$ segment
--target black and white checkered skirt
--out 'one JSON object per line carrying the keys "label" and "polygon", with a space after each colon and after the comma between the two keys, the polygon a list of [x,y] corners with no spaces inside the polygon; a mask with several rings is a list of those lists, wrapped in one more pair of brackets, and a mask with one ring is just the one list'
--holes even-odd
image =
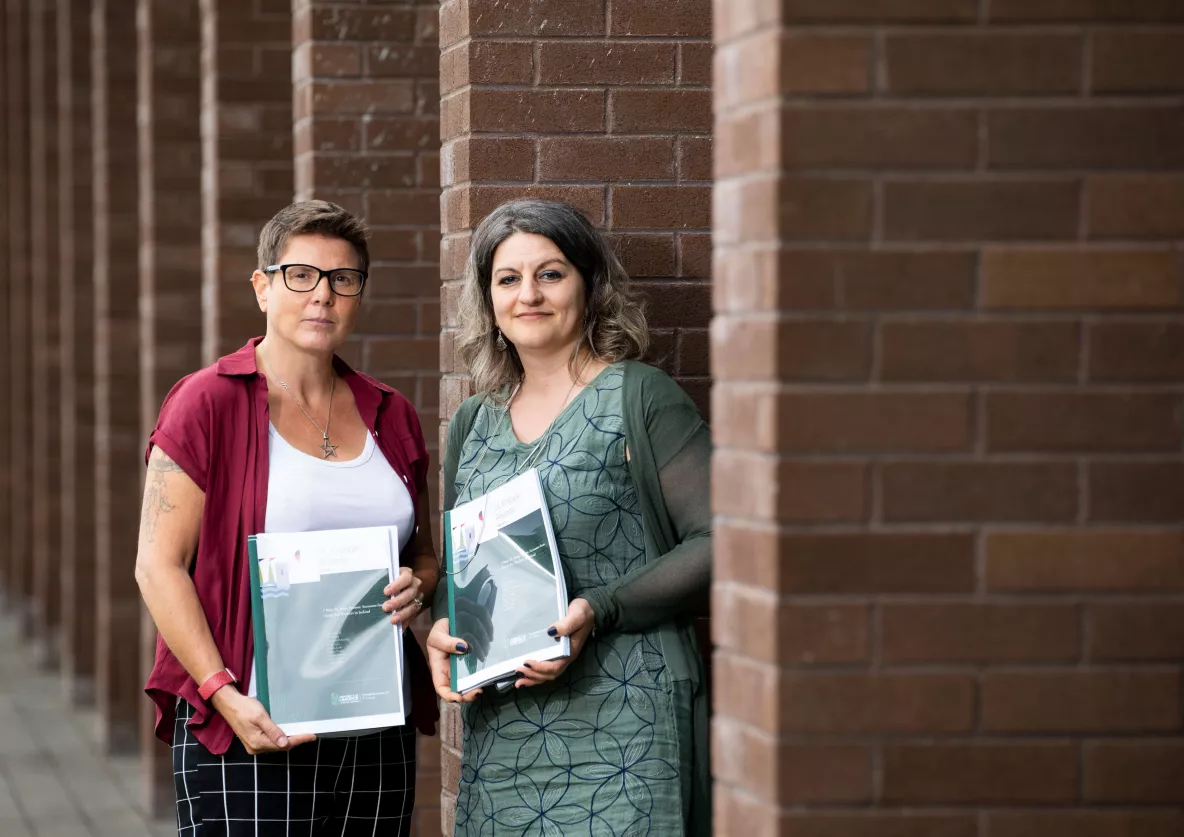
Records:
{"label": "black and white checkered skirt", "polygon": [[415,792],[416,743],[414,727],[407,725],[364,736],[319,739],[287,751],[251,756],[236,737],[225,756],[216,756],[190,734],[185,725],[194,710],[185,701],[179,702],[172,748],[179,837],[281,837],[375,837],[409,836]]}

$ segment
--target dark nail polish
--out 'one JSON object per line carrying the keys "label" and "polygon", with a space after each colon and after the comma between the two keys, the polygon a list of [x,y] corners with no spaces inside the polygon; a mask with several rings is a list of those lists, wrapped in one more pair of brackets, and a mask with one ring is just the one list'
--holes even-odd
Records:
{"label": "dark nail polish", "polygon": [[528,663],[523,663],[524,667],[527,669],[533,670],[532,666]]}
{"label": "dark nail polish", "polygon": [[553,637],[553,638],[557,637],[558,633],[557,628],[553,627],[549,627],[547,632],[549,636]]}
{"label": "dark nail polish", "polygon": [[466,643],[462,642],[458,642],[456,648],[459,653],[464,654],[468,652],[468,647]]}

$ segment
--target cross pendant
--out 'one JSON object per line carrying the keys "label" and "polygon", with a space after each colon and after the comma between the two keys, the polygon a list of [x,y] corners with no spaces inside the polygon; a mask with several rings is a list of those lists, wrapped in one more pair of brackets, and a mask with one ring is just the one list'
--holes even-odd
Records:
{"label": "cross pendant", "polygon": [[327,459],[332,456],[336,456],[336,452],[337,446],[330,444],[327,434],[323,434],[323,442],[321,446],[323,453],[323,458]]}

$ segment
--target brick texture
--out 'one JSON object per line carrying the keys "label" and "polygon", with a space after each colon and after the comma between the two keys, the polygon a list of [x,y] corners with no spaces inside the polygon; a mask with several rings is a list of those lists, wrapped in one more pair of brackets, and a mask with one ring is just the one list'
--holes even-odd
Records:
{"label": "brick texture", "polygon": [[[9,229],[10,209],[10,162],[8,152],[14,113],[10,108],[12,98],[11,81],[8,77],[9,68],[7,55],[0,62],[6,78],[0,83],[0,117],[6,122],[0,130],[0,247],[5,255],[0,260],[0,268],[9,269],[13,243]],[[10,477],[11,451],[9,446],[0,445],[0,557],[0,583],[7,586],[10,561],[8,543],[10,532]],[[7,53],[11,48],[8,35],[9,22],[9,10],[6,3],[0,5],[0,43]],[[0,434],[6,438],[11,419],[10,408],[0,409]],[[0,387],[8,388],[12,371],[7,361],[0,364]],[[9,291],[7,287],[0,294],[0,298],[6,305],[9,301]],[[0,343],[6,352],[10,347],[7,335]]]}
{"label": "brick texture", "polygon": [[[32,507],[27,487],[31,481],[30,459],[28,445],[30,430],[30,298],[28,285],[9,281],[7,289],[7,334],[9,378],[7,471],[9,488],[8,545],[6,560],[6,587],[16,613],[25,613],[32,590],[31,531],[30,522]],[[7,154],[8,247],[6,258],[9,276],[25,276],[30,269],[28,203],[30,199],[29,158],[28,22],[26,4],[17,0],[8,0],[6,7],[6,50],[5,61]]]}
{"label": "brick texture", "polygon": [[[320,198],[339,203],[363,217],[372,228],[370,281],[363,316],[346,354],[365,371],[396,387],[414,403],[426,433],[431,456],[438,462],[439,329],[440,319],[439,264],[440,210],[439,105],[441,78],[437,3],[410,0],[381,4],[300,1],[293,4],[293,57],[295,198]],[[424,739],[420,744],[414,829],[419,837],[440,833],[438,739]],[[475,59],[507,73],[519,51],[491,41],[492,51]],[[430,627],[426,615],[414,626],[422,643]],[[457,69],[469,70],[465,62],[456,62]]]}
{"label": "brick texture", "polygon": [[[468,391],[466,379],[451,355],[455,307],[469,235],[481,218],[505,199],[527,195],[556,198],[574,203],[608,233],[625,266],[649,297],[655,348],[652,359],[675,376],[702,408],[708,409],[707,323],[710,316],[711,138],[711,8],[705,0],[528,3],[507,6],[472,0],[446,0],[441,7],[441,134],[443,161],[442,338],[440,417],[445,420]],[[450,834],[459,748],[459,725],[451,710],[444,726],[444,830]],[[788,757],[800,773],[803,754]]]}
{"label": "brick texture", "polygon": [[[140,392],[139,438],[142,442],[151,433],[165,395],[177,380],[201,366],[201,292],[202,280],[201,227],[193,221],[201,216],[201,147],[200,8],[196,0],[137,0],[139,208]],[[147,808],[151,814],[164,819],[176,810],[171,751],[154,736],[155,706],[140,702],[140,763]],[[157,635],[155,624],[145,608],[140,617],[140,655],[142,676],[146,681],[153,660]]]}
{"label": "brick texture", "polygon": [[31,483],[33,540],[32,547],[33,573],[32,622],[39,641],[36,646],[43,664],[56,667],[58,660],[57,640],[62,608],[56,569],[60,546],[60,426],[59,422],[60,370],[58,297],[60,288],[54,277],[54,236],[58,212],[58,169],[56,19],[56,5],[47,3],[32,4],[29,15],[30,187],[30,265],[31,395],[29,404],[32,425],[31,450],[34,464]]}
{"label": "brick texture", "polygon": [[59,241],[61,401],[61,554],[60,591],[62,606],[60,657],[64,691],[70,703],[87,707],[94,703],[96,635],[95,570],[95,487],[94,331],[95,325],[93,267],[93,135],[92,114],[91,19],[89,6],[75,2],[58,4],[59,156]]}
{"label": "brick texture", "polygon": [[139,517],[137,505],[125,500],[140,495],[141,473],[137,465],[141,452],[139,293],[139,173],[136,90],[137,78],[136,5],[112,0],[99,0],[92,9],[93,84],[94,264],[95,476],[97,632],[96,675],[100,743],[108,752],[132,752],[138,747],[138,721],[141,708],[136,692],[142,674],[139,656],[141,603],[133,575]]}
{"label": "brick texture", "polygon": [[201,132],[203,176],[202,207],[203,298],[202,359],[207,364],[236,349],[262,329],[259,309],[245,282],[255,268],[258,233],[267,219],[293,199],[293,170],[292,9],[288,3],[230,0],[201,0]]}
{"label": "brick texture", "polygon": [[[715,834],[823,837],[903,835],[1166,835],[1180,828],[1182,642],[1179,597],[1184,584],[1184,400],[1183,123],[1174,97],[1182,85],[1178,3],[1050,0],[795,0],[767,3],[716,1],[714,318],[711,330],[715,536]],[[797,778],[788,765],[806,741],[819,762],[818,775]]]}

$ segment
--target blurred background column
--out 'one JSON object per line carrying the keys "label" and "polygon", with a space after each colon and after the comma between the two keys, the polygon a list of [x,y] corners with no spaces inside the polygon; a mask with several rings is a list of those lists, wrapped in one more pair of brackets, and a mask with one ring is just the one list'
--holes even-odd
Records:
{"label": "blurred background column", "polygon": [[32,457],[37,466],[32,471],[33,531],[33,598],[34,646],[41,665],[53,668],[58,665],[58,638],[61,615],[61,494],[59,297],[61,289],[57,280],[58,218],[58,167],[57,0],[33,0],[29,6],[30,172],[31,182],[29,212],[30,233],[31,365]]}
{"label": "blurred background column", "polygon": [[[441,6],[441,121],[443,196],[441,383],[441,434],[452,411],[471,390],[455,354],[456,311],[472,229],[497,205],[514,197],[533,196],[563,200],[580,208],[595,225],[607,230],[627,269],[651,299],[650,322],[656,340],[651,359],[672,373],[706,411],[708,390],[706,328],[710,315],[711,9],[705,0],[617,2],[567,0],[545,4],[506,4],[488,0],[450,0]],[[451,833],[460,762],[461,728],[458,713],[448,706],[443,719],[444,833]]]}
{"label": "blurred background column", "polygon": [[96,506],[97,686],[100,744],[107,752],[129,752],[138,747],[138,725],[143,698],[140,659],[140,599],[134,576],[140,506],[143,446],[140,403],[139,248],[138,181],[136,4],[125,0],[96,0],[92,6],[94,163],[94,253]]}
{"label": "blurred background column", "polygon": [[202,225],[203,363],[208,364],[242,346],[248,338],[263,332],[262,318],[248,281],[255,266],[258,235],[264,222],[293,199],[292,122],[292,0],[201,0],[201,57]]}
{"label": "blurred background column", "polygon": [[[144,445],[154,426],[164,397],[180,379],[202,367],[202,275],[200,89],[201,36],[199,0],[137,0],[138,81],[140,374],[139,438]],[[175,797],[170,749],[154,736],[155,705],[147,700],[140,700],[140,747],[147,811],[161,819],[173,813]],[[141,679],[146,681],[153,663],[158,630],[145,608],[141,618]]]}
{"label": "blurred background column", "polygon": [[[0,46],[5,54],[0,60],[0,68],[5,76],[0,82],[0,141],[0,255],[0,270],[8,271],[10,267],[12,241],[10,229],[10,161],[8,153],[11,114],[9,108],[12,93],[8,77],[9,27],[9,10],[6,3],[0,3]],[[0,595],[1,604],[8,595],[8,570],[10,558],[10,443],[0,441],[0,583],[6,588]],[[9,406],[0,407],[0,438],[7,440],[11,416]],[[7,392],[11,373],[6,357],[0,364],[0,387]],[[0,286],[0,302],[8,305],[10,281],[6,279]],[[0,348],[7,351],[10,343],[6,337],[0,340]],[[0,320],[0,325],[7,325],[6,321]]]}
{"label": "blurred background column", "polygon": [[28,203],[30,199],[29,156],[28,27],[28,3],[24,0],[7,0],[6,15],[5,81],[7,93],[6,119],[8,180],[5,198],[9,205],[7,250],[4,257],[8,274],[6,307],[7,357],[9,376],[7,395],[8,433],[5,439],[9,492],[5,596],[11,611],[19,615],[31,635],[33,624],[25,620],[33,587],[31,546],[32,484],[31,449],[30,283],[16,278],[29,276],[30,262]]}
{"label": "blurred background column", "polygon": [[91,10],[89,0],[58,0],[57,28],[58,94],[58,182],[57,275],[59,290],[61,380],[59,410],[61,449],[60,485],[61,525],[60,595],[62,607],[60,650],[64,694],[71,705],[90,706],[95,703],[96,615],[96,477],[95,398],[94,221]]}
{"label": "blurred background column", "polygon": [[[344,354],[350,362],[398,389],[414,403],[425,430],[433,463],[439,465],[435,428],[438,424],[440,295],[439,290],[439,84],[438,3],[424,0],[376,4],[296,1],[294,7],[295,183],[297,200],[319,198],[338,203],[365,219],[372,231],[370,277],[362,319]],[[440,752],[437,739],[427,739],[419,748],[415,829],[419,837],[439,832]],[[422,645],[431,620],[424,614],[413,627]]]}

